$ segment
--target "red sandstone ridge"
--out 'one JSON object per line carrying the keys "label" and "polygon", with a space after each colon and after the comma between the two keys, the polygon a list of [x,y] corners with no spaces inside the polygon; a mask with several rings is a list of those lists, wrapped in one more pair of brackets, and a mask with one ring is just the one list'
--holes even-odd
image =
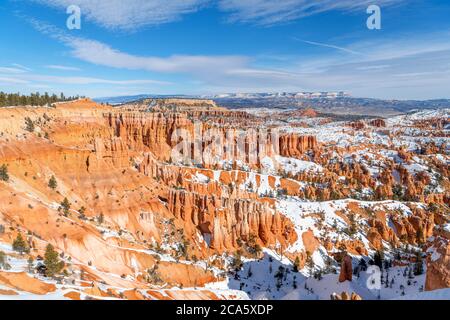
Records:
{"label": "red sandstone ridge", "polygon": [[302,117],[313,118],[318,117],[318,114],[314,109],[310,108],[306,108],[308,109],[303,109],[296,112],[296,115]]}

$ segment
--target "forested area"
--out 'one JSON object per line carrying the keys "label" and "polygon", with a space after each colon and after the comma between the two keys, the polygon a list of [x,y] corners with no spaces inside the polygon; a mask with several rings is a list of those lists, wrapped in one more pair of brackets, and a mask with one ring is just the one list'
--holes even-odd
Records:
{"label": "forested area", "polygon": [[10,93],[0,92],[0,107],[15,106],[25,106],[29,105],[34,106],[39,106],[50,105],[56,102],[67,101],[74,100],[80,98],[79,96],[67,97],[62,93],[59,95],[53,94],[51,95],[47,93],[42,94],[38,93],[32,93],[29,95],[25,95],[18,93]]}

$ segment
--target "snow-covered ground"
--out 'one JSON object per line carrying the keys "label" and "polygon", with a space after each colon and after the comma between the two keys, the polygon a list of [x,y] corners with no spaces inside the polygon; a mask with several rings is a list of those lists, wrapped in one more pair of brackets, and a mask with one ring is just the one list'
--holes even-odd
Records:
{"label": "snow-covered ground", "polygon": [[441,289],[432,291],[422,292],[407,295],[394,298],[394,299],[391,300],[450,300],[450,288],[446,288],[448,289]]}
{"label": "snow-covered ground", "polygon": [[[324,274],[321,279],[316,279],[307,275],[309,273],[307,267],[299,272],[294,272],[292,264],[288,260],[269,250],[265,250],[264,257],[259,260],[244,260],[243,268],[236,275],[230,274],[227,286],[232,289],[244,291],[251,299],[260,300],[330,300],[331,294],[355,293],[365,300],[385,300],[417,295],[423,291],[425,279],[425,273],[416,277],[408,271],[414,266],[396,266],[382,272],[377,279],[371,271],[360,271],[359,276],[354,275],[352,281],[339,282],[339,273]],[[358,259],[354,259],[354,266],[358,265]],[[371,280],[376,279],[375,284]],[[376,286],[377,282],[381,286]]]}

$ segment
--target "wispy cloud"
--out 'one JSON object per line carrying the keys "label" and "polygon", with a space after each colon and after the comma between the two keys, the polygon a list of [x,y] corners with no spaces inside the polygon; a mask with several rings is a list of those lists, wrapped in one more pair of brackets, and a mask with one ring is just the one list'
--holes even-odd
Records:
{"label": "wispy cloud", "polygon": [[38,82],[43,83],[64,84],[79,85],[102,84],[125,85],[146,85],[150,84],[157,85],[170,85],[171,82],[160,81],[156,80],[142,79],[134,80],[114,80],[101,78],[89,77],[72,77],[56,76],[37,74],[22,74],[12,75],[8,77],[0,74],[0,80],[5,83],[25,83]]}
{"label": "wispy cloud", "polygon": [[25,71],[31,71],[33,70],[21,64],[16,63],[12,63],[14,64],[10,64],[14,67],[21,69]]}
{"label": "wispy cloud", "polygon": [[59,9],[64,10],[70,5],[78,5],[87,19],[107,29],[136,30],[143,27],[163,24],[179,20],[183,16],[200,10],[209,6],[216,6],[222,11],[229,15],[228,20],[232,22],[238,22],[251,23],[259,25],[271,25],[289,22],[294,20],[332,10],[351,11],[363,9],[372,4],[376,4],[384,6],[390,6],[409,2],[405,0],[287,0],[278,1],[268,0],[125,0],[27,0]]}
{"label": "wispy cloud", "polygon": [[27,71],[20,68],[6,67],[0,67],[0,72],[3,73],[13,73],[11,74],[23,73],[27,72]]}
{"label": "wispy cloud", "polygon": [[38,75],[27,75],[21,79],[37,81],[40,82],[45,82],[63,84],[76,84],[80,85],[99,84],[105,84],[128,85],[147,84],[168,85],[172,83],[166,82],[162,81],[145,79],[133,80],[113,80],[100,78],[90,77],[64,77],[60,76]]}
{"label": "wispy cloud", "polygon": [[364,66],[358,67],[355,69],[364,71],[371,70],[381,70],[386,69],[390,67],[390,65],[372,65],[368,66]]}
{"label": "wispy cloud", "polygon": [[52,89],[52,86],[47,84],[28,84],[28,87],[31,88],[35,88],[40,90],[45,89]]}
{"label": "wispy cloud", "polygon": [[304,40],[294,37],[293,39],[297,41],[312,45],[317,46],[334,49],[348,53],[360,55],[362,55],[362,53],[347,48],[334,45],[330,44],[317,42]]}
{"label": "wispy cloud", "polygon": [[[71,76],[57,76],[33,73],[31,69],[18,64],[14,64],[15,67],[0,67],[0,82],[4,84],[14,85],[15,84],[29,84],[29,86],[45,83],[64,85],[86,85],[97,84],[120,85],[126,86],[139,85],[152,85],[163,86],[170,85],[173,83],[166,81],[162,81],[150,79],[140,79],[116,80],[93,77],[87,77],[79,76],[75,77]],[[45,24],[31,18],[30,17],[30,22],[36,29],[45,34],[50,35],[54,38],[66,43],[66,44],[73,40],[73,47],[74,49],[78,48],[83,52],[82,40],[72,37],[51,25]],[[48,65],[45,67],[52,69],[68,71],[79,71],[80,69],[74,67],[59,65]]]}
{"label": "wispy cloud", "polygon": [[0,75],[0,83],[7,84],[25,84],[29,83],[29,82],[25,80],[19,79],[12,77],[5,77]]}
{"label": "wispy cloud", "polygon": [[298,70],[307,70],[313,66],[316,73],[305,73],[308,82],[315,88],[319,87],[325,90],[339,86],[343,89],[353,92],[359,96],[364,96],[388,98],[407,98],[424,99],[449,96],[446,87],[450,87],[450,34],[445,31],[412,37],[405,36],[391,38],[387,37],[373,42],[362,41],[350,44],[349,48],[363,54],[359,55],[343,55],[337,54],[333,55],[319,56],[301,61],[298,65]]}
{"label": "wispy cloud", "polygon": [[61,65],[46,65],[45,67],[49,69],[59,70],[64,71],[81,71],[81,69],[76,67],[65,66]]}
{"label": "wispy cloud", "polygon": [[111,29],[134,30],[142,27],[162,24],[171,22],[180,19],[183,15],[194,12],[203,7],[210,0],[113,0],[29,0],[64,10],[70,5],[78,5],[81,9],[83,14],[90,20],[106,28]]}
{"label": "wispy cloud", "polygon": [[405,0],[380,0],[376,1],[372,0],[318,0],[314,1],[306,0],[285,0],[281,1],[265,0],[219,0],[219,8],[230,13],[231,15],[229,19],[232,22],[238,22],[251,23],[259,25],[271,25],[289,22],[294,20],[332,10],[351,11],[367,8],[370,4],[377,4],[383,6],[389,6],[408,2]]}

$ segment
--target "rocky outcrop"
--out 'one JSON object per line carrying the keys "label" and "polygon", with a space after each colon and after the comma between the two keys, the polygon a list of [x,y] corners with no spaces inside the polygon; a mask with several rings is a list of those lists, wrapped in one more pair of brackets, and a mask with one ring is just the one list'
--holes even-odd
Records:
{"label": "rocky outcrop", "polygon": [[193,123],[189,121],[185,115],[175,113],[166,115],[161,113],[125,113],[116,112],[104,114],[113,133],[113,137],[120,138],[129,150],[138,151],[150,151],[161,160],[169,160],[171,156],[171,152],[172,148],[176,143],[171,141],[173,133],[177,130],[187,130],[187,132],[193,132]]}
{"label": "rocky outcrop", "polygon": [[296,134],[291,134],[287,135],[282,135],[279,139],[280,155],[287,157],[300,157],[308,151],[312,151],[317,149],[318,145],[316,137],[312,136],[300,136]]}
{"label": "rocky outcrop", "polygon": [[296,111],[295,111],[294,115],[297,116],[302,117],[313,118],[318,117],[318,114],[314,109],[310,108],[305,108],[307,109],[303,109]]}
{"label": "rocky outcrop", "polygon": [[381,250],[383,247],[382,238],[377,229],[375,228],[370,228],[367,234],[367,238],[372,246],[373,249],[377,250]]}
{"label": "rocky outcrop", "polygon": [[180,190],[171,190],[168,197],[169,209],[176,217],[182,219],[185,223],[185,229],[198,229],[205,238],[211,237],[211,241],[210,245],[212,249],[222,252],[226,250],[233,251],[240,247],[238,241],[245,241],[249,240],[251,236],[256,236],[261,245],[269,247],[274,245],[278,241],[286,246],[296,240],[297,236],[293,228],[291,221],[274,210],[268,202],[262,202],[254,200],[248,200],[228,198],[223,198],[214,196],[201,195]]}
{"label": "rocky outcrop", "polygon": [[46,283],[40,280],[31,277],[24,272],[19,273],[15,273],[3,272],[0,271],[0,285],[8,287],[21,291],[29,292],[34,294],[41,295],[45,295],[52,292],[56,291],[56,286],[53,284]]}
{"label": "rocky outcrop", "polygon": [[386,123],[385,120],[381,119],[375,119],[369,122],[370,125],[378,128],[382,128],[386,127]]}
{"label": "rocky outcrop", "polygon": [[432,246],[427,250],[430,254],[427,260],[427,270],[426,275],[425,290],[430,291],[438,289],[446,288],[450,288],[450,241],[447,239],[441,237],[437,237],[434,241]]}
{"label": "rocky outcrop", "polygon": [[362,121],[357,121],[349,123],[349,126],[355,130],[361,130],[365,128],[366,126],[366,124]]}
{"label": "rocky outcrop", "polygon": [[426,242],[428,237],[432,236],[435,224],[434,218],[434,214],[418,209],[413,209],[413,215],[406,217],[393,216],[392,221],[395,227],[396,235],[399,239],[403,241],[407,241],[412,244],[422,244]]}
{"label": "rocky outcrop", "polygon": [[334,293],[330,296],[331,300],[339,300],[350,301],[348,300],[355,301],[359,301],[363,299],[357,294],[353,292],[350,294],[349,294],[345,291],[340,294],[341,295]]}
{"label": "rocky outcrop", "polygon": [[343,259],[341,265],[341,267],[339,277],[339,282],[352,281],[353,270],[352,263],[352,258],[348,255],[346,255]]}
{"label": "rocky outcrop", "polygon": [[[395,234],[394,230],[388,227],[385,222],[386,220],[384,211],[378,213],[381,218],[374,219],[374,218],[369,219],[368,222],[369,225],[372,229],[369,230],[368,239],[377,250],[381,249],[382,245],[382,240],[386,241],[386,242],[395,244],[398,240]],[[378,235],[375,234],[378,233]]]}

